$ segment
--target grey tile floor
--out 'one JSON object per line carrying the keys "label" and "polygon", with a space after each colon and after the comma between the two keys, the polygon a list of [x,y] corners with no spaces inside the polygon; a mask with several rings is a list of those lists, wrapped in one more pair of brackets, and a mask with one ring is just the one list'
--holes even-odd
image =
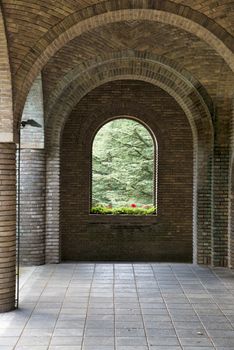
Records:
{"label": "grey tile floor", "polygon": [[31,271],[26,269],[23,274],[22,280],[20,309],[12,312],[0,315],[0,350],[156,350],[234,350],[234,273],[226,269],[214,269],[184,264],[78,264],[47,265],[35,268]]}

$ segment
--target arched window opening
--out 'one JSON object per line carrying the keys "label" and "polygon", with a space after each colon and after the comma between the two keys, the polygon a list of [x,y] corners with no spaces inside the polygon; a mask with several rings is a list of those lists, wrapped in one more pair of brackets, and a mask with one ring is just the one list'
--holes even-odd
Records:
{"label": "arched window opening", "polygon": [[93,142],[92,155],[92,173],[91,214],[111,214],[116,215],[120,214],[135,215],[149,215],[156,214],[156,187],[157,165],[156,142],[147,128],[139,122],[135,120],[122,117],[111,121],[102,126],[96,134]]}

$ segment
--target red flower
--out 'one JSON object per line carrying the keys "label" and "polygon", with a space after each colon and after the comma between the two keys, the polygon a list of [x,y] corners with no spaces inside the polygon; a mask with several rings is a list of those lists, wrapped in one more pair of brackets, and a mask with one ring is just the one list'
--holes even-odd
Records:
{"label": "red flower", "polygon": [[136,208],[136,204],[132,203],[134,204],[131,204],[132,209],[133,208]]}

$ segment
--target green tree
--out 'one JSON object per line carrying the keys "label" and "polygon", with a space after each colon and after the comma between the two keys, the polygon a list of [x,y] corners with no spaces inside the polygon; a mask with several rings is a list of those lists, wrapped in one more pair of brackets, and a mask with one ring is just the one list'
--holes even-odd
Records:
{"label": "green tree", "polygon": [[93,143],[92,200],[93,206],[100,204],[107,206],[118,207],[127,206],[135,202],[138,206],[145,205],[154,206],[154,143],[152,137],[147,129],[141,124],[135,121],[128,119],[120,118],[106,124],[100,129],[95,138]]}

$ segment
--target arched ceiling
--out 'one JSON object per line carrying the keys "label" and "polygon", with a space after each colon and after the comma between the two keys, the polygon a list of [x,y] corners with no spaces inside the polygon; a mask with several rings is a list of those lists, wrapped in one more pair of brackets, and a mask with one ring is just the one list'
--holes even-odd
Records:
{"label": "arched ceiling", "polygon": [[191,78],[183,71],[179,75],[176,70],[172,69],[164,62],[156,62],[153,56],[148,55],[148,59],[143,57],[139,54],[134,57],[134,52],[126,52],[124,57],[114,57],[110,60],[105,61],[91,67],[91,69],[81,72],[78,78],[72,82],[69,86],[61,95],[58,103],[53,108],[46,121],[47,133],[47,137],[51,145],[59,144],[60,136],[61,131],[69,115],[75,107],[84,96],[95,88],[111,81],[124,79],[141,80],[148,82],[161,88],[174,98],[185,112],[190,123],[194,138],[194,144],[197,145],[197,135],[199,134],[203,140],[204,144],[208,143],[212,143],[212,126],[211,115],[203,96],[199,92],[200,84]]}
{"label": "arched ceiling", "polygon": [[51,92],[55,89],[57,84],[66,74],[77,66],[106,53],[117,52],[123,50],[133,50],[160,55],[173,60],[203,84],[215,102],[219,103],[224,114],[229,113],[234,83],[234,76],[231,70],[234,66],[233,56],[234,46],[234,5],[233,0],[130,0],[109,0],[105,1],[91,0],[2,0],[2,5],[8,41],[11,67],[13,78],[13,86],[16,118],[20,116],[27,93],[33,81],[42,68],[46,103],[48,103]]}
{"label": "arched ceiling", "polygon": [[[158,23],[147,21],[125,21],[106,25],[87,32],[71,41],[55,54],[49,61],[43,70],[43,74],[45,85],[45,92],[46,102],[58,83],[70,70],[79,65],[104,53],[107,54],[113,52],[130,49],[142,52],[146,51],[171,59],[187,70],[204,85],[212,97],[215,98],[220,85],[230,87],[224,91],[229,94],[234,86],[234,76],[231,71],[217,52],[196,36],[184,31],[181,29],[171,25]],[[227,71],[226,79],[221,79]]]}
{"label": "arched ceiling", "polygon": [[[23,58],[34,45],[48,30],[52,28],[68,16],[79,10],[94,4],[99,4],[103,2],[99,0],[55,0],[2,0],[5,16],[7,29],[9,37],[11,55],[14,68],[14,72],[19,66]],[[220,25],[229,33],[234,34],[234,20],[233,16],[234,8],[234,4],[232,0],[174,0],[170,2],[187,6],[200,13],[205,15]]]}

